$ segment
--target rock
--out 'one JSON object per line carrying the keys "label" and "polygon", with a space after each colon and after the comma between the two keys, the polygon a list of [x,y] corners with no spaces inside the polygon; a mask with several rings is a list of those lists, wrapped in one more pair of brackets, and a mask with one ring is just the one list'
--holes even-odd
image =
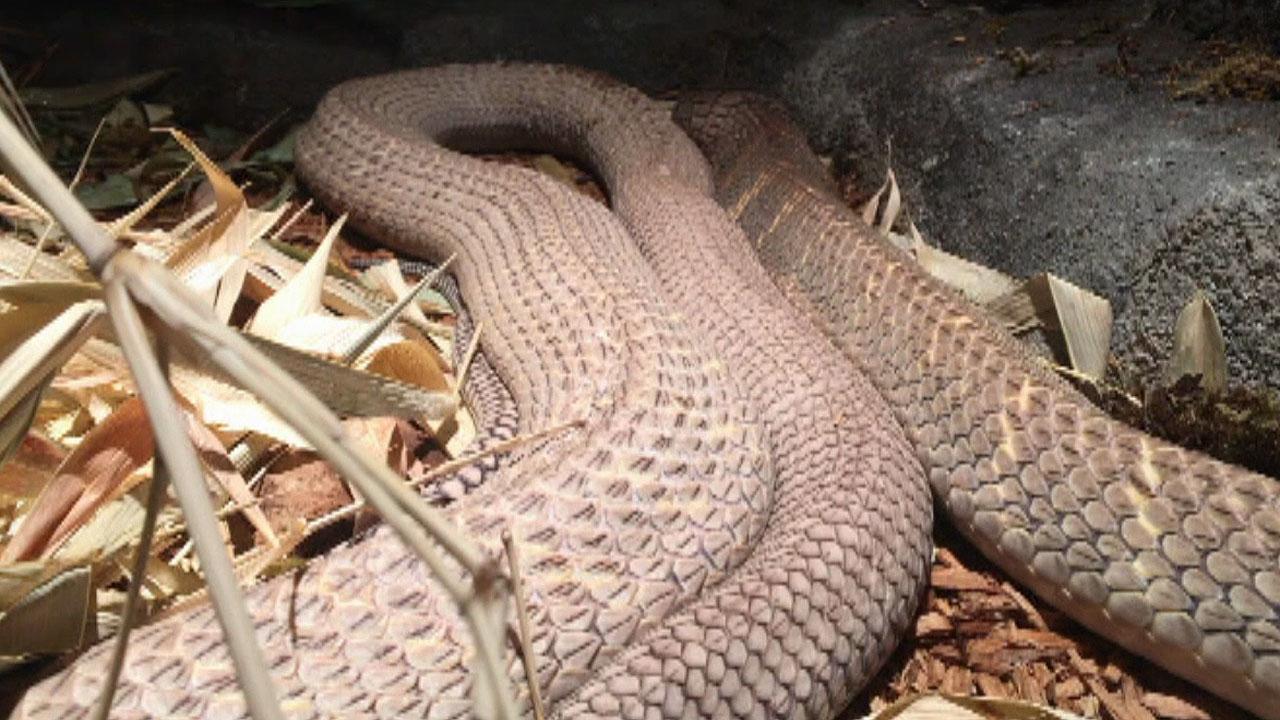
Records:
{"label": "rock", "polygon": [[5,20],[34,32],[27,55],[35,59],[53,37],[61,42],[37,79],[39,84],[82,82],[175,65],[183,74],[164,88],[183,116],[253,129],[288,105],[304,116],[325,88],[347,77],[442,61],[521,59],[579,63],[612,73],[653,93],[689,87],[745,87],[781,96],[792,106],[818,147],[870,187],[882,177],[887,141],[892,138],[893,164],[918,227],[942,248],[1021,276],[1048,271],[1107,296],[1115,306],[1115,352],[1142,367],[1154,370],[1170,353],[1169,336],[1178,311],[1196,286],[1205,288],[1222,322],[1233,380],[1280,386],[1280,304],[1275,303],[1277,278],[1280,118],[1273,102],[1174,101],[1166,81],[1172,69],[1201,52],[1192,32],[1214,34],[1231,25],[1262,31],[1280,24],[1277,0],[1151,0],[1144,2],[997,3],[989,8],[942,0],[786,3],[745,0],[652,3],[567,0],[534,4],[494,0],[423,3],[391,0],[276,9],[249,5],[151,6],[142,18],[131,8],[28,3]]}

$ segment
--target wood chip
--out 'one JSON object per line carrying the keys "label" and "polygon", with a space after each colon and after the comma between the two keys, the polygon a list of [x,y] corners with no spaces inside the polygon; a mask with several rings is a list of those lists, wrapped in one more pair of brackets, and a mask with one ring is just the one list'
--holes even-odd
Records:
{"label": "wood chip", "polygon": [[934,588],[948,590],[989,590],[993,585],[991,580],[979,574],[960,567],[935,569],[931,575],[931,583]]}
{"label": "wood chip", "polygon": [[1185,700],[1176,696],[1153,692],[1148,692],[1143,694],[1141,701],[1143,705],[1151,710],[1155,715],[1163,720],[1210,720],[1210,715],[1200,708]]}
{"label": "wood chip", "polygon": [[938,612],[930,612],[919,615],[916,625],[916,630],[917,636],[921,636],[936,633],[948,633],[953,630],[953,626],[944,615]]}
{"label": "wood chip", "polygon": [[1070,677],[1053,685],[1053,691],[1054,701],[1060,703],[1066,700],[1078,697],[1084,693],[1085,689],[1083,681],[1078,677]]}

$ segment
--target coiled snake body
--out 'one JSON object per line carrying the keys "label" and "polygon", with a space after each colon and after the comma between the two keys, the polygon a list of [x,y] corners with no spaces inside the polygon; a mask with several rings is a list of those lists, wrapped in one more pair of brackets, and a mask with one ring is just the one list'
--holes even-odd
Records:
{"label": "coiled snake body", "polygon": [[[1019,352],[1011,341],[853,222],[825,190],[825,176],[796,131],[757,105],[735,97],[688,104],[678,114],[708,151],[717,174],[657,103],[607,78],[559,66],[495,65],[433,68],[347,83],[330,92],[298,142],[298,170],[317,196],[389,246],[436,260],[456,251],[456,276],[470,313],[486,324],[481,349],[515,402],[522,432],[581,418],[582,429],[507,457],[485,483],[449,509],[456,522],[496,551],[500,531],[511,530],[523,548],[539,681],[557,717],[827,717],[836,712],[885,660],[911,620],[928,561],[932,489],[963,529],[1016,576],[1084,621],[1263,715],[1280,692],[1275,483],[1158,442],[1111,422]],[[252,587],[247,598],[288,714],[298,717],[460,717],[468,714],[470,638],[421,565],[384,528],[311,564],[302,576]],[[137,631],[112,716],[238,717],[245,712],[213,614],[205,609]],[[593,168],[609,192],[611,211],[536,173],[484,163],[455,152],[516,148],[561,152]],[[92,705],[108,652],[100,646],[26,695],[21,717],[69,717]],[[754,256],[752,242],[779,282],[775,285]],[[510,675],[522,688],[523,672],[512,659]],[[725,202],[752,240],[716,204]]]}

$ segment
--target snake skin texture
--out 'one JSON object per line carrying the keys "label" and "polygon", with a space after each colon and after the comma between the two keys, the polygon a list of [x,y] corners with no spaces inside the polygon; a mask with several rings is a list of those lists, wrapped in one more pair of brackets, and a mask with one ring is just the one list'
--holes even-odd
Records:
{"label": "snake skin texture", "polygon": [[717,199],[745,229],[761,261],[784,291],[811,311],[890,402],[926,470],[939,505],[968,538],[1015,579],[1093,630],[1265,718],[1280,718],[1280,502],[1276,481],[1155,439],[1111,419],[1033,358],[1006,332],[958,294],[926,275],[913,260],[867,227],[835,196],[829,174],[809,149],[804,136],[775,103],[742,93],[690,96],[674,114],[716,168]]}
{"label": "snake skin texture", "polygon": [[[539,684],[555,718],[828,717],[885,661],[912,618],[928,565],[932,505],[924,472],[883,399],[810,319],[782,302],[739,230],[713,200],[709,165],[659,104],[606,78],[559,66],[489,65],[434,68],[345,83],[329,93],[297,142],[298,172],[322,201],[392,248],[435,261],[456,252],[454,271],[468,310],[484,327],[481,350],[515,403],[521,433],[582,419],[582,428],[503,460],[483,485],[447,508],[452,520],[496,555],[504,529],[520,540]],[[464,717],[470,714],[470,639],[465,625],[419,561],[384,528],[309,565],[302,573],[249,588],[246,599],[290,717]],[[112,717],[242,717],[246,711],[212,612],[207,607],[136,631]],[[83,717],[98,693],[109,648],[99,646],[25,695],[18,717]],[[532,171],[478,161],[455,152],[509,148],[560,152],[594,170],[610,194],[610,209]],[[509,653],[511,680],[524,688],[523,670]]]}

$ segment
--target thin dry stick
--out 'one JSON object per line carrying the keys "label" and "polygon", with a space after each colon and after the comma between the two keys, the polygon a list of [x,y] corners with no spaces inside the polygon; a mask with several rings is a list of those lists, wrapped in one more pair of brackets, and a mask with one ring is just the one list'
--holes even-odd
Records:
{"label": "thin dry stick", "polygon": [[508,560],[512,586],[511,591],[514,598],[519,630],[518,640],[522,661],[534,711],[535,720],[544,720],[545,714],[531,641],[531,637],[526,602],[521,575],[516,541],[509,529],[503,531],[502,537]]}
{"label": "thin dry stick", "polygon": [[[79,164],[76,172],[68,186],[69,190],[74,190],[81,180],[91,153],[105,124],[107,118],[105,114],[97,125],[93,133]],[[39,237],[28,262],[21,273],[18,279],[26,279],[30,274],[46,244],[57,224],[51,220],[45,227]]]}
{"label": "thin dry stick", "polygon": [[147,343],[145,326],[132,299],[126,278],[116,275],[114,262],[104,275],[106,300],[120,346],[140,391],[155,438],[157,453],[173,471],[171,477],[203,570],[234,666],[251,715],[260,720],[284,720],[268,668],[259,646],[213,511],[202,469],[173,396],[169,393],[167,381]]}
{"label": "thin dry stick", "polygon": [[[261,501],[258,497],[251,502],[240,503],[230,502],[224,505],[215,512],[215,519],[222,520],[245,509],[261,506]],[[174,522],[159,528],[155,536],[156,540],[164,540],[178,535],[186,531],[186,523]]]}
{"label": "thin dry stick", "polygon": [[[478,451],[441,463],[419,477],[407,483],[407,487],[416,488],[465,468],[491,456],[507,452],[522,445],[537,442],[565,431],[586,424],[581,420],[573,420],[535,432],[510,438]],[[358,500],[311,520],[304,531],[309,534],[324,528],[353,515],[366,505],[364,501]]]}
{"label": "thin dry stick", "polygon": [[[86,257],[88,266],[99,276],[112,256],[119,250],[119,246],[104,236],[101,229],[75,197],[70,193],[45,162],[24,139],[7,114],[0,113],[0,153],[12,168],[14,173],[43,205],[42,212],[58,220]],[[5,177],[4,182],[11,189],[16,189]]]}
{"label": "thin dry stick", "polygon": [[451,255],[432,272],[420,280],[417,284],[395,303],[389,307],[377,318],[370,323],[343,355],[341,362],[350,366],[367,349],[394,319],[400,315],[409,304],[417,299],[421,291],[435,283],[456,257],[456,254]]}
{"label": "thin dry stick", "polygon": [[130,579],[123,608],[122,619],[103,687],[93,716],[95,720],[107,720],[126,655],[128,641],[145,577],[160,505],[168,482],[168,477],[162,457],[157,457],[153,465],[154,469],[151,485],[148,492],[146,508],[141,533],[130,573]]}
{"label": "thin dry stick", "polygon": [[467,349],[460,363],[456,374],[455,387],[456,389],[455,394],[460,393],[461,389],[464,385],[467,373],[478,349],[481,334],[483,327],[483,323],[479,322],[475,327]]}
{"label": "thin dry stick", "polygon": [[270,237],[269,240],[273,242],[279,241],[288,230],[310,209],[313,203],[313,199],[309,199],[302,205],[281,224]]}
{"label": "thin dry stick", "polygon": [[107,225],[107,233],[113,238],[119,238],[130,232],[137,223],[148,214],[166,197],[174,190],[177,186],[196,166],[194,162],[187,165],[182,171],[140,204],[129,212]]}
{"label": "thin dry stick", "polygon": [[12,113],[16,121],[20,126],[23,133],[27,136],[27,140],[34,146],[42,146],[42,140],[18,91],[7,71],[3,63],[0,63],[0,81],[3,85],[4,108]]}

